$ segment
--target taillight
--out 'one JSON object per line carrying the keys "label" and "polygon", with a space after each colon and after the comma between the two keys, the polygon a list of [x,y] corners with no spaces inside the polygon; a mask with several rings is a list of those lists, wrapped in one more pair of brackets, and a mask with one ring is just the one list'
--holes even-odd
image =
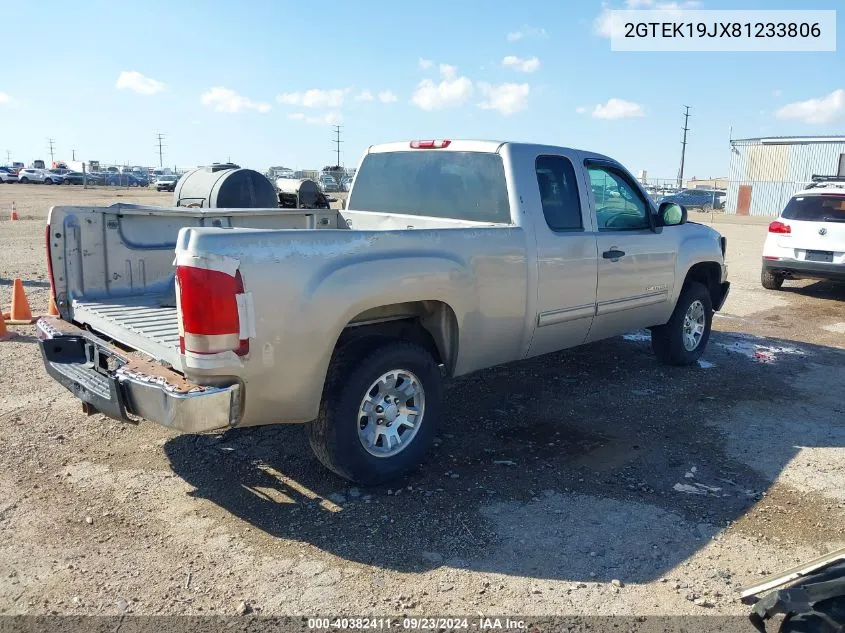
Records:
{"label": "taillight", "polygon": [[249,352],[249,338],[250,324],[245,322],[252,318],[244,292],[242,277],[238,270],[233,275],[220,271],[181,265],[176,267],[176,287],[178,307],[180,318],[180,350],[182,354],[189,353],[207,355],[231,351],[242,357]]}
{"label": "taillight", "polygon": [[55,302],[55,290],[54,275],[51,254],[50,242],[51,238],[50,231],[50,225],[47,223],[45,234],[45,238],[46,254],[48,275],[50,284],[50,288],[49,292]]}
{"label": "taillight", "polygon": [[450,140],[416,140],[410,142],[410,147],[414,149],[434,149],[445,148],[449,146],[451,142]]}
{"label": "taillight", "polygon": [[790,225],[784,223],[779,221],[774,221],[769,224],[768,231],[769,233],[784,234],[791,234],[791,229]]}

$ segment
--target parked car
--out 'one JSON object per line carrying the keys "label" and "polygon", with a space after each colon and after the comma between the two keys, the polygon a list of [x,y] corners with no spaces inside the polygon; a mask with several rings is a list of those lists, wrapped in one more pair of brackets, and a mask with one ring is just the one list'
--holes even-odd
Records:
{"label": "parked car", "polygon": [[155,184],[156,190],[160,192],[165,191],[173,192],[174,191],[179,178],[175,175],[161,175],[156,179]]}
{"label": "parked car", "polygon": [[764,288],[774,290],[780,289],[786,279],[819,279],[845,282],[845,177],[844,179],[819,183],[793,195],[778,218],[769,224],[767,237],[763,249],[761,281]]}
{"label": "parked car", "polygon": [[111,186],[134,187],[147,187],[149,184],[149,180],[145,177],[143,175],[131,173],[124,173],[108,172],[105,176],[105,184]]}
{"label": "parked car", "polygon": [[92,174],[74,171],[70,171],[64,174],[64,184],[71,185],[81,185],[85,184],[92,185],[98,184],[98,179]]}
{"label": "parked car", "polygon": [[353,183],[354,177],[348,176],[341,181],[341,190],[345,192],[349,192],[351,188]]}
{"label": "parked car", "polygon": [[[485,141],[416,141],[370,147],[361,163],[347,209],[241,209],[227,218],[227,227],[214,228],[218,209],[175,208],[162,215],[128,205],[105,207],[53,206],[48,217],[47,265],[61,318],[45,317],[37,323],[45,371],[84,402],[86,408],[123,421],[137,416],[188,433],[287,422],[306,423],[311,446],[320,460],[336,474],[366,485],[400,476],[420,463],[447,413],[442,402],[442,380],[511,361],[536,356],[648,327],[656,358],[667,364],[690,365],[697,361],[707,345],[714,311],[721,309],[730,288],[724,261],[726,240],[710,227],[686,221],[686,209],[672,202],[653,206],[636,180],[615,160],[595,153],[542,145]],[[80,243],[98,246],[98,258],[67,258]],[[145,270],[144,284],[123,272]],[[131,227],[132,241],[125,240],[123,226]]]}
{"label": "parked car", "polygon": [[52,184],[62,184],[64,178],[60,175],[51,173],[51,172],[45,169],[31,168],[24,168],[19,171],[18,176],[18,182],[25,184],[31,183]]}
{"label": "parked car", "polygon": [[704,211],[709,211],[712,209],[723,209],[725,200],[727,193],[717,190],[693,189],[687,189],[668,196],[662,197],[658,202],[674,202],[683,206],[689,209],[694,208]]}
{"label": "parked car", "polygon": [[321,188],[324,192],[337,191],[339,187],[338,183],[333,176],[326,174],[321,174],[319,178],[319,184]]}
{"label": "parked car", "polygon": [[14,183],[18,182],[18,177],[13,168],[5,167],[0,167],[0,183]]}

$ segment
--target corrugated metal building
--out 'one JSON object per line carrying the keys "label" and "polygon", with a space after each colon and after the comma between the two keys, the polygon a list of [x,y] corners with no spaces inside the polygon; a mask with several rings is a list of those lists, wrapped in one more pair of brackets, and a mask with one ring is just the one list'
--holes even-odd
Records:
{"label": "corrugated metal building", "polygon": [[731,140],[731,152],[725,212],[729,214],[748,215],[777,216],[793,194],[810,182],[813,175],[845,175],[845,136],[775,137]]}

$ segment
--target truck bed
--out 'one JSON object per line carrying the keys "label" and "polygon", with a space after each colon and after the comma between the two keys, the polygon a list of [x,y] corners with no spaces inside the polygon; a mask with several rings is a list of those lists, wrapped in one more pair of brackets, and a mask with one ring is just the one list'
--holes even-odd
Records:
{"label": "truck bed", "polygon": [[140,294],[117,298],[113,297],[101,300],[74,300],[73,305],[74,320],[83,323],[117,341],[134,349],[142,351],[175,367],[180,367],[179,344],[179,325],[174,295],[162,294]]}

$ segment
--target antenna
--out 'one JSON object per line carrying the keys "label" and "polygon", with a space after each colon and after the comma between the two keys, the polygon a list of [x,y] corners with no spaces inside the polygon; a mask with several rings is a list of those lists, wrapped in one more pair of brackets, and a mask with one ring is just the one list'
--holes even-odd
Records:
{"label": "antenna", "polygon": [[342,125],[334,125],[334,130],[335,138],[331,140],[336,146],[336,166],[340,167],[340,157],[341,151],[340,147],[342,142],[341,137],[341,133]]}
{"label": "antenna", "polygon": [[160,168],[163,167],[163,146],[164,148],[163,141],[166,135],[160,134],[162,133],[157,133],[157,141],[159,157]]}
{"label": "antenna", "polygon": [[690,107],[685,105],[684,121],[682,147],[682,151],[677,184],[678,188],[683,187],[683,178],[685,158],[685,151],[687,143],[687,138],[689,113]]}
{"label": "antenna", "polygon": [[[48,138],[49,148],[51,159],[51,164],[54,160],[54,139],[52,138]],[[52,163],[51,166],[52,168]]]}

